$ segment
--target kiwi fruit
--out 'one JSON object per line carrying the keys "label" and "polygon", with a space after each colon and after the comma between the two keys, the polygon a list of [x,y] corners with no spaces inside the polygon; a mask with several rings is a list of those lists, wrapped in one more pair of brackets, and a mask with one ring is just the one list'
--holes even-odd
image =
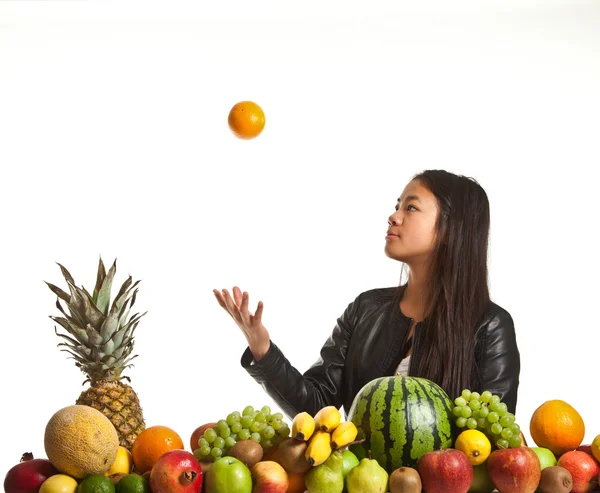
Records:
{"label": "kiwi fruit", "polygon": [[400,467],[391,473],[389,481],[389,488],[391,493],[422,493],[422,484],[420,476],[416,469],[409,467]]}
{"label": "kiwi fruit", "polygon": [[279,444],[276,460],[289,474],[300,474],[305,473],[311,469],[310,463],[306,460],[305,453],[308,446],[306,441],[296,439],[292,437],[288,437]]}
{"label": "kiwi fruit", "polygon": [[199,463],[201,467],[203,474],[206,474],[207,472],[210,468],[212,464],[212,461],[202,460],[200,460]]}
{"label": "kiwi fruit", "polygon": [[236,458],[242,462],[250,469],[263,458],[263,448],[257,441],[250,439],[237,441],[228,451],[227,455]]}
{"label": "kiwi fruit", "polygon": [[544,468],[541,472],[541,476],[538,490],[542,493],[567,493],[571,492],[573,486],[573,482],[571,474],[566,468],[559,466],[551,466]]}

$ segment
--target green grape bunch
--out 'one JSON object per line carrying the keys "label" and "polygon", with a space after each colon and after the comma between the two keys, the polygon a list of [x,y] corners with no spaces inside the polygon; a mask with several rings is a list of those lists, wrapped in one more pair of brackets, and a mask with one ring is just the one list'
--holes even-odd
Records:
{"label": "green grape bunch", "polygon": [[197,449],[192,452],[198,461],[214,461],[223,456],[239,441],[251,439],[259,443],[265,451],[280,443],[290,435],[290,427],[284,420],[283,415],[279,412],[271,414],[269,405],[256,410],[253,406],[246,406],[241,414],[237,411],[232,412],[224,419],[219,420],[215,426],[206,430],[199,440]]}
{"label": "green grape bunch", "polygon": [[507,411],[507,405],[501,401],[500,397],[488,391],[484,391],[480,394],[476,392],[472,392],[468,389],[464,389],[459,397],[454,400],[453,414],[456,419],[456,426],[461,429],[477,429],[481,431],[500,449],[513,448],[521,446],[520,427],[515,421],[515,416]]}

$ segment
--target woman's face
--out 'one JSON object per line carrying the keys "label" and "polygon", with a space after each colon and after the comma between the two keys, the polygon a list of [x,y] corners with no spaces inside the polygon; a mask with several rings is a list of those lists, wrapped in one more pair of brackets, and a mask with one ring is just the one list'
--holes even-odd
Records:
{"label": "woman's face", "polygon": [[412,180],[404,189],[396,205],[396,211],[388,218],[388,230],[398,236],[386,237],[385,253],[389,257],[406,263],[410,265],[427,260],[434,247],[436,231],[436,222],[439,210],[437,200],[429,190],[417,180]]}

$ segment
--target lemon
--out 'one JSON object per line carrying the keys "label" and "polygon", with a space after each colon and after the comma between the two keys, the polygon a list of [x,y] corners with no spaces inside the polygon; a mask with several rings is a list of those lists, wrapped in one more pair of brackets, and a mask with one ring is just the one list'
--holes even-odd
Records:
{"label": "lemon", "polygon": [[122,478],[117,484],[116,489],[116,493],[150,493],[149,483],[147,479],[136,473],[132,473]]}
{"label": "lemon", "polygon": [[98,474],[89,476],[82,480],[78,487],[77,493],[115,493],[115,487],[111,479],[106,476],[102,474]]}
{"label": "lemon", "polygon": [[591,451],[594,458],[599,462],[600,462],[600,435],[597,435],[594,439],[591,445]]}
{"label": "lemon", "polygon": [[491,444],[488,438],[480,430],[470,429],[460,433],[455,442],[455,448],[465,453],[473,466],[478,465],[486,461],[491,452]]}
{"label": "lemon", "polygon": [[63,474],[56,474],[47,478],[40,486],[39,493],[75,493],[78,487],[78,484],[76,480],[70,476]]}
{"label": "lemon", "polygon": [[132,455],[128,449],[122,446],[118,446],[117,455],[115,460],[109,469],[109,470],[104,473],[105,476],[109,476],[120,473],[123,474],[129,474],[132,468],[133,464],[133,460]]}

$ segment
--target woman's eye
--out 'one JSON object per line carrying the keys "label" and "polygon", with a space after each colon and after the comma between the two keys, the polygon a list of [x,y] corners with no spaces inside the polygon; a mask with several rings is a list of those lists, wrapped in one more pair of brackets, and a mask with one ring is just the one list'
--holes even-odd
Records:
{"label": "woman's eye", "polygon": [[[411,207],[416,211],[417,210],[415,206],[411,205],[408,205],[407,208],[409,211]],[[395,211],[398,211],[398,207],[397,204],[394,208]]]}

